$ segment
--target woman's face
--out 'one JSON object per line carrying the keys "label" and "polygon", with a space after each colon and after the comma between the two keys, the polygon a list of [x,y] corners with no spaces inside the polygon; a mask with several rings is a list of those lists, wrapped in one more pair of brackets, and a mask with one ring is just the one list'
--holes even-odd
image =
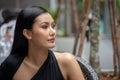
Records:
{"label": "woman's face", "polygon": [[30,38],[29,43],[37,47],[44,48],[53,48],[55,45],[55,41],[56,33],[55,24],[53,19],[49,13],[44,13],[42,14],[35,19],[31,33],[31,40]]}

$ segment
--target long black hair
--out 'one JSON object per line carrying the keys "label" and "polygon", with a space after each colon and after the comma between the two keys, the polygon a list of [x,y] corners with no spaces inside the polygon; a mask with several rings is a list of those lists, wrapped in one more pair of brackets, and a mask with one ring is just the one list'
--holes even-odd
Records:
{"label": "long black hair", "polygon": [[47,10],[39,6],[31,6],[33,7],[29,7],[22,9],[17,18],[16,27],[15,25],[14,39],[11,51],[10,55],[11,54],[16,54],[24,56],[26,56],[28,52],[28,40],[24,37],[23,33],[23,29],[26,29],[31,30],[35,19],[36,17],[44,13],[49,12]]}

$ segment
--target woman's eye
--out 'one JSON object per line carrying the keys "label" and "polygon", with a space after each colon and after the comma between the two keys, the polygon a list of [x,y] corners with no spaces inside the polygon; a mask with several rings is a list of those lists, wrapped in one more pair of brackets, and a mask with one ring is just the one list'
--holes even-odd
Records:
{"label": "woman's eye", "polygon": [[47,29],[48,26],[46,25],[42,25],[41,28],[46,29]]}
{"label": "woman's eye", "polygon": [[54,23],[52,26],[53,30],[56,26]]}
{"label": "woman's eye", "polygon": [[52,28],[55,28],[55,25],[53,25]]}

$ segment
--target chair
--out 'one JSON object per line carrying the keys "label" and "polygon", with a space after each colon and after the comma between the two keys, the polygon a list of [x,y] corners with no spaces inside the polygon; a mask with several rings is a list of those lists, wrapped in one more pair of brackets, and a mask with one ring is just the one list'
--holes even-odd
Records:
{"label": "chair", "polygon": [[76,57],[77,60],[82,70],[83,74],[85,78],[85,80],[99,80],[98,76],[94,69],[89,65],[91,64],[88,64],[88,62],[84,60],[84,59],[80,57]]}

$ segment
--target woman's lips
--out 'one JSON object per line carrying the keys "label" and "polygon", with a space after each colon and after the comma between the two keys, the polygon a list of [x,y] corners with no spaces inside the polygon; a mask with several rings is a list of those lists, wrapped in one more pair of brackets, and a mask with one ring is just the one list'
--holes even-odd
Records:
{"label": "woman's lips", "polygon": [[52,38],[48,40],[49,42],[54,43],[55,42],[55,38]]}

